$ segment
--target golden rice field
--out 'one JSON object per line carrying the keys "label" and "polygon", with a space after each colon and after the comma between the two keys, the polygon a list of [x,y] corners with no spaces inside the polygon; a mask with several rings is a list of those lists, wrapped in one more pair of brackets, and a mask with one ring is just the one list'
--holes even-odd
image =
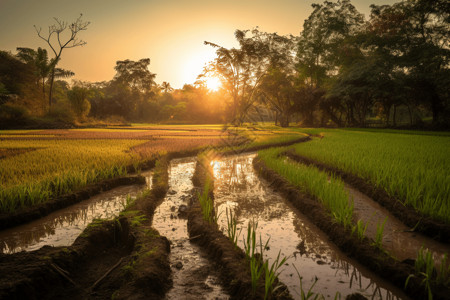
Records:
{"label": "golden rice field", "polygon": [[8,213],[24,207],[36,205],[63,194],[75,191],[87,185],[106,179],[124,175],[128,166],[139,168],[140,163],[168,153],[197,150],[207,147],[226,147],[251,141],[258,144],[264,144],[273,141],[291,139],[299,135],[282,137],[273,132],[263,130],[255,133],[251,130],[243,128],[232,130],[223,131],[220,126],[158,126],[139,125],[127,128],[22,130],[0,130],[0,213]]}

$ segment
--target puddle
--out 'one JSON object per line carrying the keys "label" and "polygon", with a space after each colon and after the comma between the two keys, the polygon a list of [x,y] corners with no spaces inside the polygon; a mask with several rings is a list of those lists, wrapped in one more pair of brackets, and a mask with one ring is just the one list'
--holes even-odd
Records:
{"label": "puddle", "polygon": [[258,222],[257,235],[261,234],[263,243],[270,237],[269,249],[265,251],[265,258],[273,261],[281,250],[281,256],[290,257],[281,269],[280,280],[287,285],[294,299],[301,299],[299,279],[295,270],[294,264],[302,277],[302,283],[305,293],[318,278],[317,282],[313,288],[314,292],[323,294],[326,299],[334,299],[336,293],[340,293],[342,298],[350,294],[358,292],[371,299],[409,299],[399,289],[380,278],[355,261],[349,259],[333,244],[328,242],[328,238],[313,224],[279,195],[273,192],[265,181],[257,177],[252,165],[252,161],[256,154],[246,154],[213,161],[213,165],[215,180],[215,200],[216,210],[219,215],[219,227],[225,231],[227,225],[226,214],[226,208],[232,209],[239,222],[238,228],[242,228],[241,236],[238,240],[238,245],[243,248],[243,236],[249,220],[254,220]]}
{"label": "puddle", "polygon": [[185,215],[182,211],[191,197],[193,188],[192,179],[196,162],[195,158],[186,158],[184,159],[173,159],[170,164],[169,171],[169,190],[166,197],[163,202],[155,211],[153,218],[153,227],[158,230],[161,235],[167,237],[171,243],[170,261],[173,277],[173,288],[167,292],[166,299],[229,299],[226,293],[221,287],[218,279],[219,275],[215,267],[202,253],[200,248],[190,242],[187,229],[187,220]]}
{"label": "puddle", "polygon": [[124,208],[126,204],[127,195],[134,197],[142,190],[151,188],[152,176],[152,171],[142,172],[141,175],[146,177],[146,185],[140,185],[120,186],[92,197],[88,199],[60,210],[54,212],[40,219],[12,228],[4,230],[0,232],[0,251],[3,253],[13,253],[23,251],[31,251],[36,250],[45,245],[58,246],[70,246],[86,227],[96,218],[111,219],[117,216]]}
{"label": "puddle", "polygon": [[377,224],[382,224],[387,216],[383,232],[382,247],[399,260],[411,259],[415,259],[419,250],[422,246],[429,249],[433,254],[435,260],[440,261],[443,257],[445,253],[450,253],[450,245],[445,245],[423,235],[413,232],[409,232],[410,228],[405,225],[397,219],[386,209],[366,195],[348,185],[344,188],[349,192],[350,197],[353,197],[354,205],[354,213],[356,218],[362,220],[365,225],[368,221],[366,236],[375,239],[377,228]]}

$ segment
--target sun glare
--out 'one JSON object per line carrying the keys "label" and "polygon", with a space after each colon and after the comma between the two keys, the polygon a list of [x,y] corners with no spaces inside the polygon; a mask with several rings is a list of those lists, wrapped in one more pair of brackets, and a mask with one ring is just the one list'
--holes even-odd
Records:
{"label": "sun glare", "polygon": [[221,84],[220,80],[216,77],[209,77],[205,80],[207,88],[212,91],[217,91],[221,85]]}

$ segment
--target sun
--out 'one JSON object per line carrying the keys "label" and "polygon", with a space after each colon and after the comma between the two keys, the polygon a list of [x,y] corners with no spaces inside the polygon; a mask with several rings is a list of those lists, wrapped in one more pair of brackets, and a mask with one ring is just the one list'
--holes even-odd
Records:
{"label": "sun", "polygon": [[216,91],[220,88],[221,84],[219,78],[215,77],[207,77],[205,80],[206,87],[210,90],[212,91]]}

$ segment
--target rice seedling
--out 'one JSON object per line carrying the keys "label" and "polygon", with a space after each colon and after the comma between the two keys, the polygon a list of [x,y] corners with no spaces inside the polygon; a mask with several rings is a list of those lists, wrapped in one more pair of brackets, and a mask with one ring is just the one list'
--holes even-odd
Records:
{"label": "rice seedling", "polygon": [[262,159],[267,166],[282,176],[288,181],[302,190],[316,197],[328,208],[335,219],[346,227],[352,228],[353,202],[349,202],[349,194],[345,191],[343,182],[334,176],[329,179],[327,174],[317,169],[317,168],[296,163],[279,156],[285,150],[281,148],[258,151],[258,157]]}
{"label": "rice seedling", "polygon": [[446,136],[419,135],[409,132],[408,134],[360,131],[332,130],[325,130],[325,139],[316,139],[310,142],[298,144],[293,148],[299,154],[327,164],[366,179],[376,186],[384,189],[392,196],[397,197],[420,212],[442,221],[450,223],[450,177],[448,171],[450,167],[450,157],[447,152],[450,147],[450,138]]}
{"label": "rice seedling", "polygon": [[316,293],[312,291],[314,287],[317,282],[317,277],[316,277],[314,282],[306,293],[305,292],[303,289],[302,282],[302,278],[298,270],[295,265],[293,265],[297,274],[298,278],[299,278],[300,294],[302,300],[307,300],[311,299],[315,300],[324,299],[323,295],[319,294]]}
{"label": "rice seedling", "polygon": [[384,228],[385,224],[387,221],[387,216],[381,225],[379,224],[377,224],[377,228],[374,242],[374,246],[380,249],[382,248],[382,243]]}
{"label": "rice seedling", "polygon": [[210,181],[211,180],[207,179],[204,186],[202,194],[198,193],[198,197],[200,205],[202,210],[202,214],[205,221],[209,222],[211,224],[217,224],[217,217],[214,212],[214,204],[209,194],[210,192]]}
{"label": "rice seedling", "polygon": [[367,229],[368,225],[368,223],[367,221],[364,225],[362,221],[363,220],[358,220],[356,224],[352,228],[352,236],[355,232],[359,240],[360,238],[361,242],[365,237],[365,233]]}
{"label": "rice seedling", "polygon": [[233,213],[231,209],[226,208],[227,228],[227,234],[229,238],[237,248],[238,237],[239,237],[242,230],[242,228],[241,228],[238,233],[237,228],[237,220],[235,216],[233,216]]}
{"label": "rice seedling", "polygon": [[278,273],[279,268],[284,265],[285,262],[287,261],[288,257],[280,257],[281,253],[281,249],[276,258],[269,267],[269,262],[267,261],[264,262],[263,267],[265,275],[265,295],[264,300],[268,299],[269,295],[271,295],[282,285],[278,285],[277,287],[273,287],[275,280],[280,273],[279,271]]}

